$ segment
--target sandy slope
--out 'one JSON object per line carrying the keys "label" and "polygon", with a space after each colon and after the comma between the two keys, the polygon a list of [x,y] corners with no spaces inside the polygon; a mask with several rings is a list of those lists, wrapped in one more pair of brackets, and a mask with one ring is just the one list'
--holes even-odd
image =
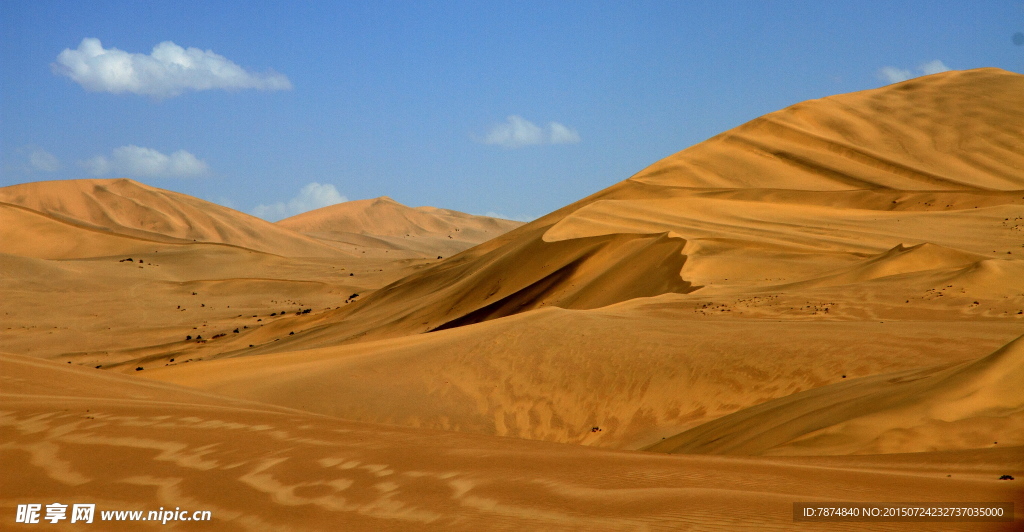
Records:
{"label": "sandy slope", "polygon": [[803,102],[759,118],[661,160],[633,177],[633,181],[674,187],[725,188],[786,188],[818,191],[864,189],[916,190],[925,191],[976,189],[989,190],[1022,190],[1024,155],[1019,149],[1024,120],[1024,109],[1019,104],[1024,77],[994,67],[929,75],[881,88]]}
{"label": "sandy slope", "polygon": [[387,196],[373,199],[350,201],[303,213],[277,222],[281,226],[347,249],[351,248],[360,251],[372,251],[386,250],[400,257],[419,257],[450,256],[509,231],[523,224],[515,221],[472,215],[456,211],[431,207],[406,207]]}
{"label": "sandy slope", "polygon": [[[155,510],[161,507],[211,511],[212,522],[147,523],[151,528],[190,530],[494,530],[517,529],[600,530],[731,530],[754,527],[766,530],[940,530],[1010,530],[1022,523],[920,523],[793,523],[793,501],[1024,501],[1015,484],[997,480],[1000,474],[1024,475],[1021,448],[995,449],[967,456],[954,453],[811,459],[709,457],[613,452],[539,442],[356,423],[225,398],[95,370],[12,355],[0,355],[0,465],[0,504],[6,517],[13,515],[15,505],[33,502],[95,503],[98,510]],[[104,522],[87,525],[112,530],[141,528]],[[86,525],[64,523],[46,528],[74,530]]]}

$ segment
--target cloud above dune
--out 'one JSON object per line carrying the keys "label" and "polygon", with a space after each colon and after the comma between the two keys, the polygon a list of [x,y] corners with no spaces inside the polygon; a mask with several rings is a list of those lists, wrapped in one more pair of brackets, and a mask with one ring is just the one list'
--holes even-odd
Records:
{"label": "cloud above dune", "polygon": [[558,122],[550,122],[545,129],[517,115],[512,115],[507,117],[506,121],[494,125],[490,130],[480,141],[485,144],[501,146],[507,148],[519,148],[532,145],[557,144],[571,144],[580,142],[580,136],[576,131]]}
{"label": "cloud above dune", "polygon": [[492,211],[489,211],[482,215],[483,216],[507,220],[517,221],[527,223],[532,221],[538,218],[537,216],[523,215],[512,216]]}
{"label": "cloud above dune", "polygon": [[129,145],[114,149],[109,157],[99,155],[78,163],[95,177],[113,174],[136,177],[194,177],[206,174],[209,170],[208,165],[187,151],[179,150],[168,155],[151,148]]}
{"label": "cloud above dune", "polygon": [[924,75],[929,75],[948,71],[952,70],[940,60],[933,60],[918,66],[915,70],[902,69],[890,66],[886,66],[880,69],[877,73],[878,77],[888,83],[896,83],[904,81]]}
{"label": "cloud above dune", "polygon": [[292,85],[287,77],[271,70],[263,73],[249,71],[213,51],[190,47],[186,49],[170,41],[161,42],[154,47],[151,54],[131,53],[114,48],[104,49],[100,40],[95,38],[84,38],[76,49],[65,49],[51,66],[55,73],[68,77],[89,91],[120,94],[125,92],[162,98],[177,96],[188,90],[199,91],[215,89],[232,90],[253,89],[270,91],[291,89]]}
{"label": "cloud above dune", "polygon": [[27,174],[48,173],[56,172],[62,169],[63,165],[58,157],[38,146],[29,144],[18,147],[12,150],[10,159],[0,168],[0,175],[7,173]]}
{"label": "cloud above dune", "polygon": [[346,197],[340,194],[333,185],[313,182],[302,187],[297,195],[286,202],[279,202],[271,204],[262,204],[253,209],[252,214],[258,217],[272,222],[312,210],[348,201]]}
{"label": "cloud above dune", "polygon": [[41,148],[34,148],[28,155],[28,164],[26,169],[30,172],[55,172],[61,169],[62,165],[57,157]]}

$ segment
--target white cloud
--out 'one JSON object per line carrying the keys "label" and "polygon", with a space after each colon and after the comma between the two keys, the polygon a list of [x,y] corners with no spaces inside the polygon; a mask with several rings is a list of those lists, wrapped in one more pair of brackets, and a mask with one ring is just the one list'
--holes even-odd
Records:
{"label": "white cloud", "polygon": [[54,172],[61,169],[61,165],[59,159],[52,154],[40,148],[35,148],[29,155],[29,171]]}
{"label": "white cloud", "polygon": [[246,89],[271,90],[288,90],[293,87],[287,77],[272,70],[264,73],[250,72],[224,57],[209,50],[204,51],[197,48],[183,48],[170,41],[161,42],[154,47],[151,54],[129,53],[115,48],[105,49],[98,38],[84,38],[76,50],[66,49],[58,55],[57,62],[51,65],[55,73],[66,76],[90,91],[118,93],[128,92],[157,97],[176,96],[187,90],[197,91],[215,89],[235,90]]}
{"label": "white cloud", "polygon": [[501,219],[524,222],[528,223],[538,218],[537,216],[520,215],[516,216],[511,216],[499,213],[493,211],[489,211],[482,216]]}
{"label": "white cloud", "polygon": [[923,73],[925,75],[929,75],[944,72],[952,70],[947,66],[940,60],[934,60],[920,66],[919,68]]}
{"label": "white cloud", "polygon": [[542,128],[518,115],[511,115],[503,122],[495,125],[482,140],[483,144],[497,145],[507,148],[518,148],[530,145],[580,143],[580,136],[576,131],[558,122],[550,122],[547,128]]}
{"label": "white cloud", "polygon": [[882,67],[877,73],[879,78],[891,84],[905,81],[923,75],[929,75],[948,71],[952,70],[940,60],[933,60],[917,67],[914,71],[906,69],[901,69],[890,66]]}
{"label": "white cloud", "polygon": [[900,69],[887,66],[880,69],[878,73],[879,77],[890,84],[905,81],[914,77],[910,70]]}
{"label": "white cloud", "polygon": [[110,157],[100,155],[78,163],[96,177],[112,173],[137,177],[188,177],[204,175],[208,172],[208,165],[185,150],[179,150],[169,155],[150,148],[129,145],[114,149]]}
{"label": "white cloud", "polygon": [[577,143],[581,141],[579,134],[575,131],[557,122],[551,122],[549,126],[550,128],[550,140],[552,144],[560,144]]}
{"label": "white cloud", "polygon": [[295,197],[285,202],[279,202],[267,205],[260,205],[253,209],[252,214],[269,221],[276,221],[308,211],[348,201],[346,197],[341,195],[333,185],[313,182],[304,186]]}

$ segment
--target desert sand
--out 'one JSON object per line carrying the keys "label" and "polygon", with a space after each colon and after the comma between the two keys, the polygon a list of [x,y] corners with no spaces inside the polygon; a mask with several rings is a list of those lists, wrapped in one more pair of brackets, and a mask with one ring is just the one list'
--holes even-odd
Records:
{"label": "desert sand", "polygon": [[[655,163],[632,177],[527,224],[399,204],[387,197],[339,204],[271,224],[226,208],[126,180],[33,183],[0,189],[0,288],[3,422],[4,508],[28,498],[100,501],[112,510],[175,506],[212,510],[216,529],[265,530],[401,529],[798,530],[1017,530],[1024,525],[1024,109],[1024,76],[995,69],[945,72],[877,89],[804,102],[761,117]],[[794,523],[792,502],[1016,502],[1013,523]]]}

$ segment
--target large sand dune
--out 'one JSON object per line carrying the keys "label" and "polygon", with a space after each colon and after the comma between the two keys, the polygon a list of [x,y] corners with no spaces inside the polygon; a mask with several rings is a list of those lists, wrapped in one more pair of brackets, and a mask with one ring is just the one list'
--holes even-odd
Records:
{"label": "large sand dune", "polygon": [[[942,73],[873,90],[805,102],[762,117],[659,161],[633,177],[520,227],[449,211],[404,207],[386,198],[342,204],[271,224],[198,200],[121,180],[30,184],[0,190],[0,351],[2,355],[3,490],[45,498],[91,498],[134,508],[173,504],[212,508],[224,526],[242,529],[721,529],[906,530],[907,523],[793,523],[793,501],[1022,501],[1024,348],[1024,76],[994,69]],[[1020,530],[1021,511],[1013,524],[934,524],[934,530]]]}
{"label": "large sand dune", "polygon": [[[758,119],[660,161],[631,178],[381,290],[358,306],[338,311],[337,325],[310,338],[305,347],[402,335],[491,319],[548,305],[582,309],[663,293],[709,294],[724,288],[775,291],[778,286],[813,280],[900,246],[934,245],[998,260],[991,275],[1010,282],[1024,251],[1024,155],[1018,150],[1024,137],[1024,112],[1016,95],[1024,91],[1024,77],[994,68],[941,74],[873,90],[805,102]],[[939,269],[949,262],[942,260],[918,268]],[[1002,294],[1024,304],[1019,292]]]}

